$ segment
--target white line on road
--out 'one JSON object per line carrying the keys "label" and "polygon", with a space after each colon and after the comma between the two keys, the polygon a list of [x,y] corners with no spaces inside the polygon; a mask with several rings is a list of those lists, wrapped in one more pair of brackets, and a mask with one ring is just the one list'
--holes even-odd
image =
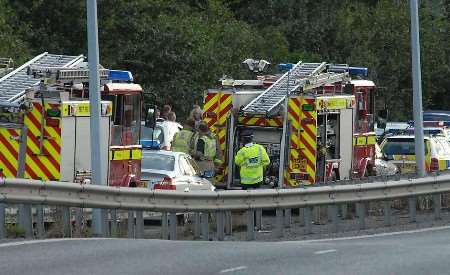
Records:
{"label": "white line on road", "polygon": [[222,270],[218,273],[222,274],[225,273],[233,272],[245,269],[247,269],[247,266],[240,266],[232,268]]}
{"label": "white line on road", "polygon": [[370,235],[365,235],[345,237],[330,238],[322,239],[303,240],[295,241],[282,241],[278,243],[300,243],[298,244],[305,243],[319,243],[333,241],[340,241],[360,239],[373,238],[390,236],[403,235],[414,234],[419,233],[432,232],[437,231],[446,230],[450,229],[450,226],[441,226],[437,227],[432,227],[413,230],[383,233],[379,233]]}
{"label": "white line on road", "polygon": [[50,243],[60,242],[71,241],[80,241],[99,240],[117,240],[119,239],[109,238],[65,238],[61,239],[57,238],[59,239],[53,239],[33,240],[26,240],[18,242],[0,243],[0,248],[5,247],[11,247],[25,245],[31,244]]}
{"label": "white line on road", "polygon": [[322,250],[314,252],[315,255],[319,255],[323,254],[332,253],[338,251],[335,249],[330,249],[328,250]]}

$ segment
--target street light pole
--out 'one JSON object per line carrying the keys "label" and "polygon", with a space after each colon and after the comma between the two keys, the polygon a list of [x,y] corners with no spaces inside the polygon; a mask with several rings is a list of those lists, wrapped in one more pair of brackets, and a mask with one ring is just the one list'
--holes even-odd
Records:
{"label": "street light pole", "polygon": [[421,74],[420,52],[419,31],[418,4],[418,0],[410,0],[411,33],[412,67],[413,91],[413,109],[414,117],[415,147],[415,151],[417,172],[419,177],[424,177],[426,173],[425,168],[425,155],[424,136],[423,127],[422,104],[422,97]]}
{"label": "street light pole", "polygon": [[[99,67],[98,27],[97,20],[97,4],[96,0],[86,0],[87,14],[88,47],[89,80],[89,91],[90,113],[90,130],[91,160],[92,184],[99,185],[105,185],[105,171],[102,170],[102,157],[100,149],[102,148],[101,143],[100,112],[100,84],[98,67]],[[99,209],[93,209],[92,215],[93,233],[96,236],[104,236],[103,210]]]}

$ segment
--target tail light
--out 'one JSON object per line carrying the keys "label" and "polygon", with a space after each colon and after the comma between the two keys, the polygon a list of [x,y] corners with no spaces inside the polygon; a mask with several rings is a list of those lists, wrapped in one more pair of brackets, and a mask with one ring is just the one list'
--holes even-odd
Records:
{"label": "tail light", "polygon": [[430,171],[438,171],[439,169],[439,162],[437,158],[431,158],[430,169]]}
{"label": "tail light", "polygon": [[173,183],[172,178],[168,177],[164,177],[162,181],[160,183],[156,183],[154,186],[154,189],[169,190],[176,190],[176,185],[171,184]]}

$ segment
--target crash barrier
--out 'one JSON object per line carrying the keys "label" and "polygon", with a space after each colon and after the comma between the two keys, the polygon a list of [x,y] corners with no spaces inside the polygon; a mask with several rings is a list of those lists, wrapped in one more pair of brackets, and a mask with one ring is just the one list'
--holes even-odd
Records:
{"label": "crash barrier", "polygon": [[22,179],[0,179],[0,238],[5,238],[5,209],[7,205],[19,205],[18,210],[19,214],[17,220],[27,237],[44,237],[44,206],[58,206],[63,228],[64,236],[72,236],[71,222],[74,215],[74,224],[80,224],[79,210],[89,208],[108,209],[108,213],[104,215],[104,229],[102,235],[106,236],[117,227],[117,210],[127,210],[128,237],[142,238],[144,231],[143,213],[148,211],[161,213],[161,237],[165,239],[177,239],[177,214],[186,213],[194,220],[194,237],[201,237],[206,240],[211,238],[210,227],[216,227],[215,239],[223,240],[226,233],[231,234],[230,212],[246,211],[247,240],[255,239],[255,230],[261,227],[261,210],[276,210],[275,223],[273,232],[275,236],[282,237],[284,226],[289,225],[291,209],[300,209],[303,217],[304,233],[312,233],[313,207],[327,206],[332,232],[339,232],[339,207],[354,203],[359,229],[365,229],[365,223],[367,202],[383,202],[384,224],[388,227],[391,223],[391,203],[393,199],[408,198],[410,221],[416,221],[416,205],[418,196],[432,195],[435,219],[440,218],[441,208],[441,194],[450,192],[450,175],[430,175],[423,178],[414,178],[341,185],[332,185],[310,188],[247,190],[197,191],[182,192],[167,190],[153,190],[138,188],[123,188],[73,183]]}

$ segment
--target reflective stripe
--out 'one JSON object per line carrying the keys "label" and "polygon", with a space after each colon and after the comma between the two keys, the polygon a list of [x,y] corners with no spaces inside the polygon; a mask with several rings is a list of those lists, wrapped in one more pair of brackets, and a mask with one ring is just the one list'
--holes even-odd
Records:
{"label": "reflective stripe", "polygon": [[260,182],[264,181],[263,180],[263,176],[262,175],[258,177],[252,177],[254,178],[247,177],[241,178],[241,184],[254,184]]}

